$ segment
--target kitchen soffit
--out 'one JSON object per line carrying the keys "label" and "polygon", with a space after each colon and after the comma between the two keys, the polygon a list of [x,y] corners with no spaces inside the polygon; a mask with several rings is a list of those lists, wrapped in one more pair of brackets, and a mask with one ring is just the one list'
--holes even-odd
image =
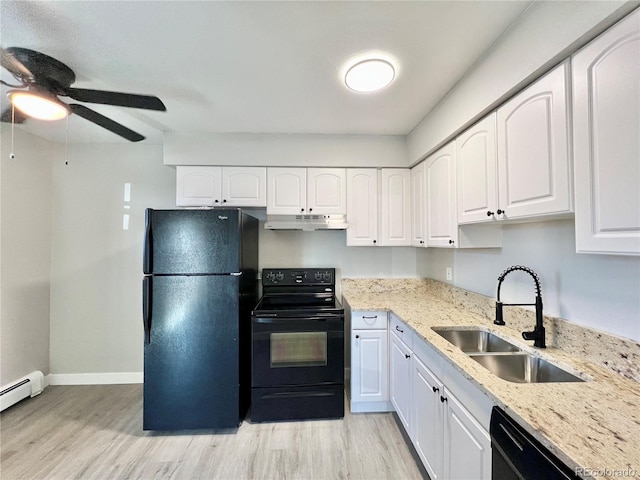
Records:
{"label": "kitchen soffit", "polygon": [[[93,106],[96,110],[145,135],[151,141],[161,141],[162,132],[277,133],[406,135],[529,5],[529,1],[483,1],[329,2],[321,1],[285,2],[97,1],[93,2],[23,1],[0,1],[0,27],[3,47],[22,46],[49,54],[70,66],[78,76],[75,87],[155,94],[165,102],[168,112],[146,112],[107,106]],[[345,88],[340,68],[348,58],[373,49],[390,53],[399,61],[400,71],[392,86],[374,95],[355,95]],[[72,115],[69,119],[69,142],[119,142],[119,138]],[[64,141],[66,130],[65,121],[55,125],[29,120],[22,128],[50,140]],[[2,87],[2,108],[7,107],[6,87]],[[3,69],[1,79],[11,81],[12,77]]]}

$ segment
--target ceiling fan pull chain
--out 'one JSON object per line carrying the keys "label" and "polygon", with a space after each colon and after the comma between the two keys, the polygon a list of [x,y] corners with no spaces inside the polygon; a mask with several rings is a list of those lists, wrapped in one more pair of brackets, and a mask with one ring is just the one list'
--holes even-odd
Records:
{"label": "ceiling fan pull chain", "polygon": [[11,150],[9,156],[10,159],[15,159],[14,148],[14,139],[15,117],[15,104],[14,106],[12,102],[11,109],[12,107],[11,135]]}
{"label": "ceiling fan pull chain", "polygon": [[66,132],[65,133],[65,165],[68,165],[68,122],[69,116],[67,115],[65,123]]}

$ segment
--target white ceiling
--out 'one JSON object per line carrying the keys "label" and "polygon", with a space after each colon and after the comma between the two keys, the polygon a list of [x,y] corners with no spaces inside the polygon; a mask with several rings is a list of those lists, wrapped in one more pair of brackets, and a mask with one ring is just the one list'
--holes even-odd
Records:
{"label": "white ceiling", "polygon": [[[3,47],[15,46],[29,48],[52,56],[75,70],[77,82],[72,86],[156,95],[164,101],[168,112],[156,112],[107,106],[86,105],[147,136],[147,141],[160,142],[164,132],[364,134],[406,135],[532,2],[528,1],[256,1],[26,1],[0,0],[0,41]],[[398,61],[397,79],[390,87],[376,94],[355,94],[345,88],[340,70],[349,59],[369,50],[384,52]],[[120,142],[120,138],[72,114],[68,123],[69,142]],[[32,120],[19,127],[54,141],[64,141],[66,131],[65,121],[50,123]],[[2,109],[7,108],[6,89],[2,87]],[[1,79],[10,82],[14,79],[3,69]]]}

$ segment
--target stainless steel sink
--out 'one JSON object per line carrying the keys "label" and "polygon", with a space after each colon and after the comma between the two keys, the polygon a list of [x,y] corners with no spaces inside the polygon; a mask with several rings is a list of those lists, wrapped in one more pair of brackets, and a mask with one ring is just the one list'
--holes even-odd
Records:
{"label": "stainless steel sink", "polygon": [[435,332],[466,353],[499,352],[521,352],[520,348],[490,332],[478,329],[444,329],[432,328]]}
{"label": "stainless steel sink", "polygon": [[584,382],[585,380],[546,360],[535,355],[528,353],[519,347],[504,339],[482,328],[434,327],[433,330],[438,334],[457,347],[496,376],[504,380],[517,383],[577,382]]}
{"label": "stainless steel sink", "polygon": [[504,380],[517,383],[536,383],[559,382],[584,382],[585,380],[539,357],[523,352],[519,353],[505,354],[469,354],[471,358],[483,366],[495,375]]}

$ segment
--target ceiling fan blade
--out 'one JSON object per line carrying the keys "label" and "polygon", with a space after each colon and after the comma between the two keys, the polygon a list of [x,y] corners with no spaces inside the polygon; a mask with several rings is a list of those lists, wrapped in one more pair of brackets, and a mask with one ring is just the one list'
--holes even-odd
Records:
{"label": "ceiling fan blade", "polygon": [[[12,123],[12,106],[7,107],[0,115],[0,122]],[[26,115],[16,108],[14,111],[14,115],[13,122],[17,124],[21,124],[28,118]]]}
{"label": "ceiling fan blade", "polygon": [[66,88],[63,94],[75,100],[84,102],[120,106],[160,111],[166,111],[166,107],[160,99],[154,96],[143,95],[115,92],[98,90],[74,88]]}
{"label": "ceiling fan blade", "polygon": [[34,77],[30,70],[21,63],[10,51],[0,47],[0,64],[17,78],[23,81],[27,79],[33,79]]}
{"label": "ceiling fan blade", "polygon": [[137,142],[143,140],[145,137],[134,131],[106,117],[101,114],[82,105],[76,104],[69,104],[68,106],[73,113],[78,115],[132,142]]}

